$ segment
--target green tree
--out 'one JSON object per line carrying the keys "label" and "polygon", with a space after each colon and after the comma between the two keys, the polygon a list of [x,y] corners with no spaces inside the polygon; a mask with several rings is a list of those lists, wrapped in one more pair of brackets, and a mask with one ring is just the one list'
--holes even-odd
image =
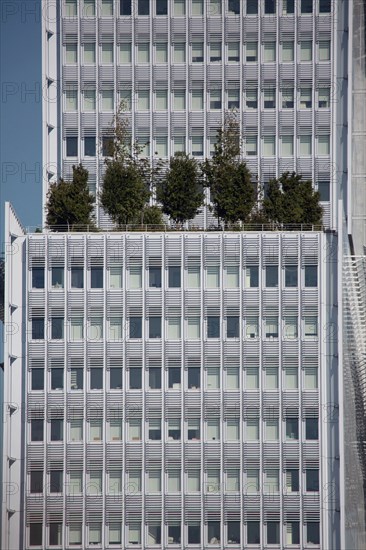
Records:
{"label": "green tree", "polygon": [[175,156],[170,158],[169,167],[165,174],[158,183],[156,188],[157,200],[161,203],[163,212],[176,222],[182,223],[195,217],[203,203],[204,196],[201,173],[199,166],[196,160],[189,157],[185,152],[177,152]]}
{"label": "green tree", "polygon": [[142,215],[142,220],[144,225],[155,226],[160,226],[164,225],[163,213],[160,207],[156,205],[152,205],[154,206],[148,206],[144,208]]}
{"label": "green tree", "polygon": [[225,116],[224,126],[218,130],[214,153],[211,159],[206,159],[203,170],[206,177],[206,184],[210,189],[212,208],[218,220],[222,219],[226,223],[248,222],[256,200],[256,193],[251,181],[251,174],[246,164],[240,157],[241,148],[239,126],[234,113],[230,113]]}
{"label": "green tree", "polygon": [[263,213],[270,221],[281,224],[300,224],[321,225],[323,212],[319,202],[320,198],[320,194],[313,189],[311,180],[302,180],[302,176],[293,172],[292,173],[286,172],[280,178],[270,180],[267,195],[263,202]]}
{"label": "green tree", "polygon": [[95,229],[93,213],[93,207],[95,202],[95,198],[90,192],[88,188],[88,171],[80,164],[73,167],[73,174],[72,181],[68,182],[62,179],[51,185],[47,196],[46,217],[47,226],[56,231],[77,230],[83,231],[89,228]]}
{"label": "green tree", "polygon": [[126,224],[136,223],[136,220],[142,221],[142,214],[150,196],[150,185],[155,171],[151,168],[149,160],[141,156],[143,147],[137,141],[131,145],[129,124],[123,112],[125,106],[121,105],[115,118],[113,130],[110,137],[109,150],[110,158],[105,159],[106,169],[103,181],[103,187],[99,196],[101,205],[118,226]]}

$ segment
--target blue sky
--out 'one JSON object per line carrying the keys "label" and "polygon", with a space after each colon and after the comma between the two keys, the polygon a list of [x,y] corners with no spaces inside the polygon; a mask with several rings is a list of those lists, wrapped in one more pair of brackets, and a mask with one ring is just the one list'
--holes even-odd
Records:
{"label": "blue sky", "polygon": [[1,240],[3,244],[4,201],[11,201],[24,226],[36,226],[41,224],[42,154],[42,143],[41,139],[42,123],[41,48],[41,0],[0,0],[0,72],[1,90],[0,113],[0,162],[1,176],[0,199],[0,230]]}

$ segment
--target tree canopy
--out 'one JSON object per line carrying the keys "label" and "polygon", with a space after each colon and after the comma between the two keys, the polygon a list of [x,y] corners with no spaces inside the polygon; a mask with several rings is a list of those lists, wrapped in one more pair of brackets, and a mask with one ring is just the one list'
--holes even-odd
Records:
{"label": "tree canopy", "polygon": [[225,119],[223,127],[218,130],[214,153],[211,159],[207,159],[204,164],[204,171],[206,178],[206,184],[210,189],[212,208],[218,219],[228,223],[247,222],[256,202],[256,194],[251,179],[251,174],[246,164],[240,157],[240,139],[239,126],[234,114],[230,113]]}
{"label": "tree canopy", "polygon": [[88,188],[88,171],[80,164],[73,167],[73,174],[72,181],[68,182],[63,179],[51,184],[47,197],[46,216],[46,220],[47,226],[56,231],[64,231],[68,229],[84,231],[88,228],[95,228],[94,224],[93,209],[95,198]]}
{"label": "tree canopy", "polygon": [[198,163],[194,158],[190,158],[185,152],[177,152],[174,157],[171,157],[168,169],[165,174],[158,183],[156,190],[157,200],[161,203],[163,212],[176,222],[182,223],[195,217],[203,203],[204,197],[201,172]]}

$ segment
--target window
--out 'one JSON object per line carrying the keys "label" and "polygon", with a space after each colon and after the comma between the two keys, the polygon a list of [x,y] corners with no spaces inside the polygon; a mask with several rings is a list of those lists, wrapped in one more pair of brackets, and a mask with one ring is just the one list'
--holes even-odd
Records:
{"label": "window", "polygon": [[309,492],[318,492],[319,490],[319,470],[315,469],[306,469],[306,491]]}
{"label": "window", "polygon": [[292,157],[294,154],[294,137],[295,136],[292,135],[288,136],[282,136],[281,139],[281,156],[284,157]]}
{"label": "window", "polygon": [[298,367],[286,366],[285,371],[285,389],[291,389],[289,390],[297,389],[298,387]]}
{"label": "window", "polygon": [[267,544],[279,544],[280,542],[280,523],[275,521],[268,521],[267,524]]}
{"label": "window", "polygon": [[79,318],[73,317],[70,321],[70,326],[71,332],[70,336],[72,341],[83,339],[84,335],[84,327],[83,318]]}
{"label": "window", "polygon": [[266,286],[269,287],[278,287],[278,267],[277,265],[275,266],[270,265],[266,266]]}
{"label": "window", "polygon": [[257,470],[249,470],[247,471],[246,480],[246,493],[257,493],[259,490],[259,471]]}
{"label": "window", "polygon": [[129,544],[140,545],[141,543],[141,524],[139,523],[133,523],[128,526],[128,542]]}
{"label": "window", "polygon": [[312,42],[310,41],[301,41],[300,44],[300,61],[312,61]]}
{"label": "window", "polygon": [[247,42],[246,47],[246,61],[249,62],[257,62],[257,54],[258,46],[257,42]]}
{"label": "window", "polygon": [[63,441],[63,420],[61,419],[51,419],[50,426],[50,440],[53,441]]}
{"label": "window", "polygon": [[180,544],[181,542],[181,526],[179,525],[168,525],[168,545],[171,544]]}
{"label": "window", "polygon": [[102,43],[102,63],[105,64],[112,64],[114,56],[113,55],[113,44],[111,43]]}
{"label": "window", "polygon": [[188,379],[187,377],[188,383],[188,389],[199,389],[200,387],[200,368],[198,367],[189,367],[188,370]]}
{"label": "window", "polygon": [[142,270],[141,266],[136,266],[134,267],[130,267],[129,274],[129,285],[130,289],[138,289],[142,288]]}
{"label": "window", "polygon": [[328,156],[330,153],[330,135],[321,135],[319,136],[318,137],[318,155],[324,156]]}
{"label": "window", "polygon": [[63,471],[59,470],[52,470],[50,473],[50,493],[59,493],[63,492]]}
{"label": "window", "polygon": [[148,527],[148,544],[155,545],[160,545],[161,543],[161,525],[149,524]]}
{"label": "window", "polygon": [[68,17],[73,17],[77,15],[77,1],[75,0],[65,0],[65,16]]}
{"label": "window", "polygon": [[62,390],[64,386],[64,372],[62,368],[51,368],[51,390]]}
{"label": "window", "polygon": [[181,438],[181,419],[175,418],[172,418],[168,419],[168,439],[171,440],[180,440]]}
{"label": "window", "polygon": [[130,470],[128,473],[128,486],[130,493],[134,494],[135,493],[141,492],[141,470]]}
{"label": "window", "polygon": [[149,338],[161,338],[161,317],[157,316],[153,316],[149,317]]}
{"label": "window", "polygon": [[286,527],[286,542],[288,545],[295,544],[300,544],[300,527],[299,522],[287,522]]}
{"label": "window", "polygon": [[227,431],[226,435],[227,437],[227,441],[238,441],[240,432],[239,419],[233,418],[235,419],[231,419],[227,420],[227,427],[226,425]]}
{"label": "window", "polygon": [[161,273],[161,267],[149,267],[149,287],[157,288],[161,288],[162,284]]}
{"label": "window", "polygon": [[32,326],[32,338],[33,340],[37,340],[44,339],[44,318],[34,318],[31,320]]}
{"label": "window", "polygon": [[275,156],[276,152],[275,147],[275,136],[264,136],[263,139],[263,155],[264,157],[268,157]]}
{"label": "window", "polygon": [[247,544],[260,544],[260,523],[257,521],[248,521],[247,524]]}
{"label": "window", "polygon": [[168,387],[172,389],[180,389],[181,385],[181,371],[180,367],[170,367],[168,370]]}
{"label": "window", "polygon": [[220,317],[216,316],[208,316],[207,319],[207,338],[220,338]]}
{"label": "window", "polygon": [[110,440],[113,441],[120,441],[122,438],[122,421],[120,418],[110,419]]}
{"label": "window", "polygon": [[181,267],[179,266],[169,266],[168,269],[168,284],[169,288],[180,288],[181,284]]}
{"label": "window", "polygon": [[227,324],[227,338],[238,338],[239,336],[239,317],[237,316],[228,316],[226,320]]}
{"label": "window", "polygon": [[298,320],[297,316],[286,316],[284,319],[284,338],[287,339],[296,339],[298,336]]}
{"label": "window", "polygon": [[313,337],[317,337],[318,335],[318,320],[316,316],[307,316],[305,317],[304,318],[304,335],[306,336]]}
{"label": "window", "polygon": [[157,90],[155,94],[156,96],[156,102],[155,100],[156,106],[156,110],[161,111],[167,110],[168,101],[167,90]]}
{"label": "window", "polygon": [[221,89],[217,90],[211,90],[210,95],[210,109],[212,110],[216,110],[221,109],[222,105],[222,93]]}
{"label": "window", "polygon": [[129,43],[121,43],[120,46],[120,63],[123,64],[127,63],[131,63],[132,59],[132,49],[130,41]]}
{"label": "window", "polygon": [[91,277],[91,288],[103,288],[103,267],[97,266],[92,266],[90,271]]}
{"label": "window", "polygon": [[168,8],[167,5],[167,1],[169,0],[156,0],[156,15],[167,15]]}
{"label": "window", "polygon": [[278,384],[279,380],[278,375],[278,368],[276,367],[266,367],[265,374],[265,388],[268,389],[278,389]]}
{"label": "window", "polygon": [[282,61],[285,62],[290,62],[294,61],[294,42],[292,41],[287,41],[282,43]]}
{"label": "window", "polygon": [[[109,493],[112,494],[117,494],[122,492],[122,471],[120,470],[112,470],[109,474]],[[132,487],[131,487],[129,483],[128,488],[128,490],[131,492]]]}
{"label": "window", "polygon": [[82,390],[83,388],[83,369],[81,368],[71,368],[70,371],[70,389],[73,390]]}
{"label": "window", "polygon": [[43,470],[39,471],[31,471],[30,474],[30,493],[43,493]]}
{"label": "window", "polygon": [[239,545],[240,543],[240,530],[241,530],[239,521],[228,521],[227,524],[227,538],[228,544],[235,544]]}
{"label": "window", "polygon": [[287,493],[296,492],[300,491],[299,490],[299,470],[295,469],[288,469],[285,474],[286,478],[286,487]]}
{"label": "window", "polygon": [[245,276],[245,285],[247,288],[251,288],[258,287],[259,283],[259,267],[257,266],[248,266],[246,267]]}
{"label": "window", "polygon": [[274,470],[270,469],[272,470],[267,470],[265,471],[264,482],[264,492],[267,493],[275,493],[279,491],[279,472],[278,470]]}
{"label": "window", "polygon": [[211,390],[212,389],[219,389],[220,387],[220,369],[217,367],[208,367],[207,370],[207,389]]}
{"label": "window", "polygon": [[161,389],[161,368],[159,367],[150,367],[149,370],[149,389]]}
{"label": "window", "polygon": [[227,266],[225,276],[226,274],[226,288],[239,288],[239,266]]}
{"label": "window", "polygon": [[120,3],[120,14],[123,15],[131,15],[131,0],[121,0]]}
{"label": "window", "polygon": [[102,16],[113,16],[113,0],[102,0],[101,13]]}
{"label": "window", "polygon": [[185,152],[186,150],[186,140],[185,136],[174,136],[174,153],[181,152]]}
{"label": "window", "polygon": [[239,492],[240,490],[240,470],[236,469],[232,469],[234,470],[228,470],[226,476],[226,491],[229,492]]}
{"label": "window", "polygon": [[70,44],[66,44],[65,48],[66,50],[66,64],[76,64],[77,62],[77,44],[75,43],[68,43]]}
{"label": "window", "polygon": [[226,389],[239,389],[239,369],[236,367],[228,367],[226,371]]}
{"label": "window", "polygon": [[278,317],[275,316],[265,317],[265,334],[266,338],[278,338]]}
{"label": "window", "polygon": [[330,200],[330,182],[328,181],[319,181],[318,184],[318,191],[320,195],[320,201],[324,202]]}
{"label": "window", "polygon": [[299,139],[300,145],[300,156],[310,156],[312,153],[312,136],[310,135],[300,135]]}
{"label": "window", "polygon": [[314,389],[318,389],[318,369],[315,367],[305,367],[305,389],[309,389],[310,390]]}
{"label": "window", "polygon": [[294,0],[282,0],[283,11],[283,15],[292,14],[294,14]]}
{"label": "window", "polygon": [[306,525],[306,540],[307,544],[314,544],[319,545],[320,543],[320,527],[319,522],[307,522]]}
{"label": "window", "polygon": [[[176,110],[184,110],[186,106],[186,101],[185,90],[174,90],[173,95],[173,109]],[[178,151],[182,151],[185,149],[181,147],[178,150]],[[177,150],[175,150],[176,153],[177,151]]]}
{"label": "window", "polygon": [[267,109],[274,109],[276,106],[276,97],[275,90],[273,89],[267,89],[265,90],[264,91],[264,108]]}
{"label": "window", "polygon": [[51,339],[63,339],[64,337],[64,318],[62,317],[52,317],[51,320]]}
{"label": "window", "polygon": [[84,140],[84,156],[96,157],[96,140],[95,136],[93,137],[85,137]]}
{"label": "window", "polygon": [[41,546],[42,544],[42,527],[43,529],[42,523],[32,523],[30,524],[29,525],[29,542],[30,546]]}
{"label": "window", "polygon": [[84,64],[95,64],[96,62],[96,47],[95,43],[85,43],[84,46]]}
{"label": "window", "polygon": [[35,289],[44,289],[44,283],[45,279],[44,274],[44,267],[33,267],[32,270],[32,288]]}
{"label": "window", "polygon": [[131,367],[129,371],[129,389],[141,389],[142,387],[142,369],[138,367]]}
{"label": "window", "polygon": [[192,136],[192,156],[203,156],[203,136]]}
{"label": "window", "polygon": [[192,93],[192,110],[196,111],[198,110],[202,110],[203,108],[203,90],[193,90]]}
{"label": "window", "polygon": [[312,108],[312,89],[310,88],[303,88],[301,89],[300,90],[300,109],[308,109]]}
{"label": "window", "polygon": [[196,63],[197,62],[202,63],[203,61],[203,43],[201,42],[197,42],[199,43],[192,43],[192,62]]}
{"label": "window", "polygon": [[330,61],[330,41],[319,41],[319,48],[318,53],[319,61]]}
{"label": "window", "polygon": [[66,156],[69,157],[77,157],[78,155],[78,138],[76,137],[66,137]]}
{"label": "window", "polygon": [[98,419],[91,419],[89,423],[89,433],[90,441],[101,441],[102,437],[102,420]]}
{"label": "window", "polygon": [[83,268],[81,267],[71,267],[71,288],[77,288],[82,289],[84,285],[84,283],[83,278],[84,280]]}
{"label": "window", "polygon": [[287,265],[284,267],[285,275],[285,286],[288,287],[297,287],[298,283],[298,269],[296,265]]}
{"label": "window", "polygon": [[199,522],[191,522],[189,523],[188,524],[188,544],[200,544],[201,538],[201,527]]}
{"label": "window", "polygon": [[275,62],[276,60],[276,43],[274,42],[265,42],[263,47],[263,51],[264,55],[263,60],[265,62]]}
{"label": "window", "polygon": [[239,62],[240,60],[240,49],[239,42],[229,42],[227,48],[228,46],[228,62]]}
{"label": "window", "polygon": [[96,109],[96,90],[92,89],[88,89],[90,90],[84,90],[84,110],[87,111],[95,111]]}
{"label": "window", "polygon": [[188,485],[188,492],[199,492],[200,490],[200,470],[188,470],[187,480],[188,482],[187,487]]}
{"label": "window", "polygon": [[40,390],[44,390],[44,369],[42,368],[32,368],[31,371],[31,388],[33,391]]}
{"label": "window", "polygon": [[65,110],[70,112],[75,111],[77,111],[78,99],[77,90],[73,89],[70,89],[65,91]]}
{"label": "window", "polygon": [[168,155],[168,144],[167,137],[165,136],[160,136],[162,137],[157,137],[155,140],[156,143],[155,150],[159,157],[167,157]]}
{"label": "window", "polygon": [[331,0],[319,0],[319,13],[330,13],[331,11]]}
{"label": "window", "polygon": [[258,0],[247,0],[247,15],[254,15],[258,13]]}
{"label": "window", "polygon": [[98,390],[103,389],[103,368],[93,368],[91,369],[90,370],[90,389],[93,390]]}
{"label": "window", "polygon": [[305,436],[306,440],[318,440],[318,429],[319,431],[318,424],[318,418],[306,418],[305,421]]}
{"label": "window", "polygon": [[72,495],[74,494],[78,494],[82,492],[82,482],[83,472],[81,471],[71,471],[69,475],[69,478],[68,493]]}
{"label": "window", "polygon": [[246,338],[258,338],[259,334],[259,324],[258,317],[247,317],[246,320]]}
{"label": "window", "polygon": [[301,0],[301,14],[311,14],[313,10],[313,0]]}
{"label": "window", "polygon": [[240,105],[239,90],[234,89],[236,90],[228,90],[227,94],[228,96],[228,109],[239,109]]}
{"label": "window", "polygon": [[122,267],[120,266],[112,266],[110,269],[110,288],[113,289],[117,289],[122,288]]}
{"label": "window", "polygon": [[257,441],[259,438],[259,420],[257,419],[247,419],[246,424],[246,440],[251,441]]}
{"label": "window", "polygon": [[266,440],[271,440],[273,441],[278,440],[279,434],[278,420],[276,419],[267,419],[266,422]]}
{"label": "window", "polygon": [[60,289],[64,288],[64,268],[62,267],[52,267],[51,272],[51,285],[53,289]]}
{"label": "window", "polygon": [[193,440],[197,441],[200,440],[200,420],[195,418],[191,419],[188,419],[188,440]]}
{"label": "window", "polygon": [[83,423],[82,419],[75,419],[70,421],[70,440],[73,441],[82,441],[83,437]]}
{"label": "window", "polygon": [[150,0],[138,0],[138,15],[144,15],[148,16],[149,14],[149,4]]}
{"label": "window", "polygon": [[169,317],[167,320],[167,338],[170,339],[177,339],[181,338],[181,318],[179,317]]}
{"label": "window", "polygon": [[207,440],[220,440],[220,423],[219,419],[212,419],[207,421]]}
{"label": "window", "polygon": [[188,266],[188,277],[187,284],[188,288],[199,288],[200,286],[200,266]]}
{"label": "window", "polygon": [[286,439],[289,440],[298,440],[298,419],[296,418],[287,418],[286,421]]}
{"label": "window", "polygon": [[102,530],[102,524],[100,523],[92,523],[90,524],[89,525],[89,544],[101,544]]}
{"label": "window", "polygon": [[305,287],[317,287],[317,266],[315,265],[306,265],[305,268]]}
{"label": "window", "polygon": [[117,522],[115,523],[110,523],[109,526],[109,544],[112,545],[121,545],[121,531],[122,531],[121,527],[121,523]]}
{"label": "window", "polygon": [[154,441],[160,441],[161,439],[161,419],[150,419],[149,422],[149,440]]}
{"label": "window", "polygon": [[287,88],[282,90],[282,108],[285,109],[293,109],[294,107],[294,89],[292,88]]}
{"label": "window", "polygon": [[122,368],[117,367],[114,367],[110,368],[110,389],[122,389]]}
{"label": "window", "polygon": [[207,526],[207,536],[208,544],[220,544],[220,522],[218,521],[208,521]]}
{"label": "window", "polygon": [[185,43],[174,43],[173,48],[173,59],[174,63],[185,63],[186,59],[186,47]]}
{"label": "window", "polygon": [[264,13],[267,14],[272,14],[276,13],[276,1],[274,0],[265,0],[264,9]]}
{"label": "window", "polygon": [[257,154],[257,136],[247,136],[245,142],[246,156],[256,156]]}
{"label": "window", "polygon": [[134,316],[129,318],[129,337],[132,338],[142,338],[142,317],[141,317]]}
{"label": "window", "polygon": [[30,424],[31,428],[31,441],[34,442],[39,441],[43,441],[44,435],[44,421],[40,419],[32,419]]}
{"label": "window", "polygon": [[72,545],[81,545],[82,541],[82,524],[78,523],[73,523],[69,525],[69,544]]}
{"label": "window", "polygon": [[220,271],[219,266],[208,266],[207,269],[207,288],[218,288],[220,283]]}
{"label": "window", "polygon": [[210,43],[210,62],[221,62],[222,57],[221,50],[221,43],[219,42],[214,42]]}
{"label": "window", "polygon": [[113,90],[102,90],[101,93],[101,107],[103,111],[113,111],[114,107],[114,94]]}
{"label": "window", "polygon": [[91,318],[90,319],[90,324],[88,334],[88,338],[91,340],[98,340],[102,338],[103,338],[103,318],[101,317],[93,317]]}
{"label": "window", "polygon": [[159,470],[149,470],[148,473],[147,485],[148,493],[160,493],[161,491],[161,471]]}
{"label": "window", "polygon": [[203,15],[203,0],[192,0],[192,15],[194,15],[198,16]]}

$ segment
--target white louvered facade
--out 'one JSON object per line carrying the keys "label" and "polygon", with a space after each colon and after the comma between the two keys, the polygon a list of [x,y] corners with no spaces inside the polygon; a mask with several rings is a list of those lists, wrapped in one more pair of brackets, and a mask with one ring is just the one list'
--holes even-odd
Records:
{"label": "white louvered facade", "polygon": [[[312,180],[321,193],[325,225],[334,228],[337,224],[335,203],[338,198],[337,182],[341,176],[339,148],[341,130],[336,121],[342,116],[344,67],[336,61],[344,56],[343,30],[347,26],[345,3],[340,0],[121,0],[44,0],[45,14],[43,23],[44,135],[44,204],[49,183],[61,175],[70,177],[73,165],[81,161],[89,171],[89,187],[96,195],[101,189],[104,171],[103,138],[109,134],[117,106],[124,100],[133,140],[148,144],[143,153],[153,160],[156,155],[166,158],[181,150],[185,150],[199,160],[210,156],[213,151],[217,129],[221,127],[225,111],[236,110],[243,140],[243,153],[254,180],[263,184],[287,171],[295,171]],[[215,222],[206,209],[195,219],[195,225],[206,227]],[[112,228],[109,219],[97,204],[97,223],[103,228]]]}
{"label": "white louvered facade", "polygon": [[[337,461],[329,459],[338,437],[327,430],[333,376],[332,308],[327,282],[333,267],[334,240],[331,234],[313,232],[295,233],[176,233],[163,233],[26,235],[14,241],[23,248],[24,322],[24,448],[24,513],[19,532],[13,526],[18,517],[17,511],[6,519],[11,541],[24,536],[24,548],[226,548],[292,548],[338,548],[339,520],[333,508],[337,500]],[[22,506],[20,495],[9,495],[5,510]],[[17,416],[9,414],[9,431],[14,430]],[[20,458],[7,465],[9,479]],[[17,312],[19,296],[13,297],[13,306]],[[8,373],[8,388],[16,382]]]}

